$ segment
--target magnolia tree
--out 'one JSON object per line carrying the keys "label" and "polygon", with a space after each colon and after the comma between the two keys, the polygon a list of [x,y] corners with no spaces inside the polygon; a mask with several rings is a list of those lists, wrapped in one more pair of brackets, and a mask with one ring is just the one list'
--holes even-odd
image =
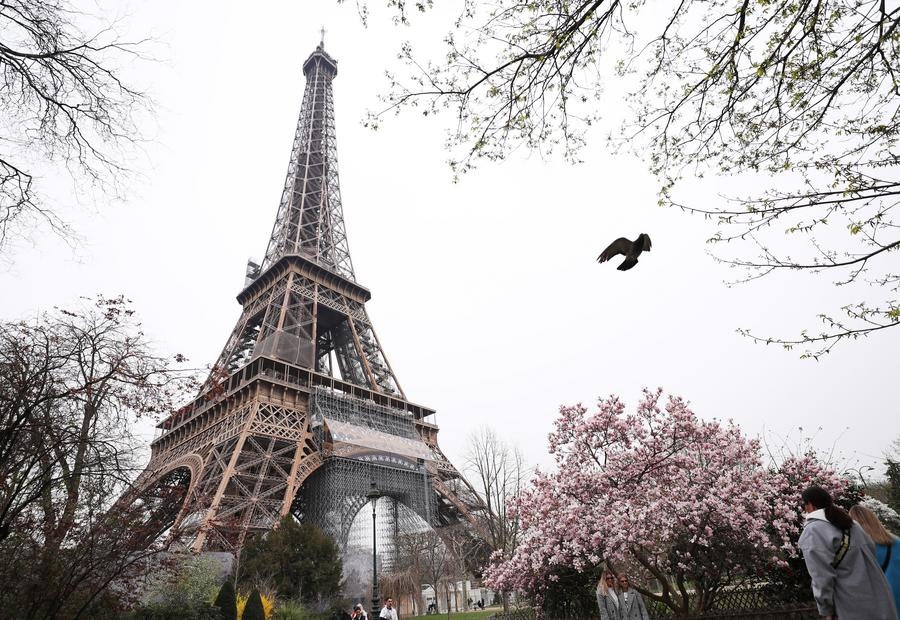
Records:
{"label": "magnolia tree", "polygon": [[[810,456],[788,458],[777,470],[764,465],[759,441],[745,437],[735,424],[700,420],[680,397],[671,397],[662,405],[662,390],[646,391],[633,413],[615,396],[600,401],[593,414],[581,405],[562,407],[548,444],[558,466],[553,474],[539,473],[514,506],[523,531],[518,549],[509,559],[497,555],[488,571],[487,585],[501,591],[523,591],[534,595],[539,604],[561,575],[596,572],[602,562],[614,568],[627,567],[638,579],[637,590],[680,614],[707,611],[724,588],[758,576],[761,571],[787,565],[786,559],[796,555],[795,543],[800,523],[799,495],[804,485],[817,482],[841,494],[847,484]],[[652,578],[660,584],[661,591],[648,588]]]}

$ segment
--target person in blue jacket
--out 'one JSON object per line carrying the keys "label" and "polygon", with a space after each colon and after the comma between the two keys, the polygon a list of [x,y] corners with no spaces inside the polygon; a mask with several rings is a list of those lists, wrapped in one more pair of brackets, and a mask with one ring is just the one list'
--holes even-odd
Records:
{"label": "person in blue jacket", "polygon": [[861,505],[856,505],[850,509],[849,514],[856,522],[860,524],[876,545],[876,559],[884,572],[892,591],[895,604],[898,608],[898,615],[900,615],[900,538],[888,532],[873,511]]}

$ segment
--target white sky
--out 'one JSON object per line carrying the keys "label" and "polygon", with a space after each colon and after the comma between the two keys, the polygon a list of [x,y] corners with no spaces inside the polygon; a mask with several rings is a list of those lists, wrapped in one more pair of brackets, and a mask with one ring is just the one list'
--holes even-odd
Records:
{"label": "white sky", "polygon": [[[818,448],[839,453],[840,462],[876,464],[892,439],[898,436],[897,332],[846,344],[819,362],[799,360],[799,353],[753,344],[734,332],[748,326],[763,335],[794,336],[805,326],[816,332],[815,314],[849,301],[825,279],[793,273],[730,289],[722,284],[731,274],[705,254],[712,227],[700,219],[656,206],[656,183],[638,159],[609,155],[599,131],[579,166],[519,154],[502,164],[484,164],[454,186],[446,160],[442,133],[451,116],[435,119],[405,113],[375,133],[360,126],[365,110],[378,107],[377,95],[386,89],[384,69],[397,69],[395,55],[402,40],[417,37],[426,52],[447,28],[444,14],[428,15],[415,30],[395,26],[376,0],[368,29],[361,27],[354,5],[337,6],[329,2],[270,2],[249,11],[245,2],[133,2],[104,3],[104,10],[125,14],[133,36],[154,35],[162,62],[131,67],[132,76],[158,101],[158,120],[139,182],[125,205],[76,210],[71,216],[87,242],[76,254],[49,236],[16,251],[0,273],[0,317],[10,320],[99,292],[131,297],[161,352],[183,352],[200,366],[215,361],[241,311],[234,298],[242,286],[246,259],[263,255],[281,193],[304,85],[301,65],[318,42],[320,26],[326,26],[325,48],[340,64],[334,85],[342,198],[351,253],[358,280],[373,292],[368,313],[409,400],[437,409],[442,449],[460,466],[468,434],[485,423],[522,449],[528,461],[547,466],[546,438],[559,407],[615,393],[634,404],[645,385],[685,396],[702,418],[733,418],[748,434],[784,437],[793,446],[810,435]],[[654,249],[629,273],[593,261],[610,240],[650,233]],[[706,181],[697,196],[711,201],[723,188]],[[621,118],[622,104],[610,96],[610,117]]]}

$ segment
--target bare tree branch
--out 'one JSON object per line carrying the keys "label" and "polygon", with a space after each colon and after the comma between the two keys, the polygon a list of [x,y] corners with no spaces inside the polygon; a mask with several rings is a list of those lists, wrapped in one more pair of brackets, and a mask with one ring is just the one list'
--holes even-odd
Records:
{"label": "bare tree branch", "polygon": [[88,21],[89,16],[75,13],[64,0],[3,0],[0,4],[0,177],[0,252],[17,235],[25,233],[35,225],[45,226],[68,241],[74,239],[74,232],[60,214],[59,205],[52,202],[36,181],[40,173],[46,174],[57,166],[68,171],[78,187],[96,189],[106,196],[117,198],[123,195],[129,173],[124,151],[141,141],[141,131],[134,120],[151,106],[148,97],[120,79],[116,64],[138,57],[143,41],[127,42],[119,39],[115,31],[116,23],[97,26],[93,34],[82,34],[74,21]]}
{"label": "bare tree branch", "polygon": [[184,358],[166,359],[152,354],[126,300],[99,298],[91,308],[73,311],[61,309],[32,321],[0,325],[0,579],[13,586],[0,591],[0,606],[19,618],[77,617],[107,586],[137,561],[160,547],[152,544],[162,530],[170,526],[180,503],[175,493],[187,493],[186,481],[174,474],[152,489],[114,504],[113,500],[126,490],[138,472],[136,445],[131,430],[137,417],[167,413],[198,386],[191,371],[182,372],[174,366]]}
{"label": "bare tree branch", "polygon": [[[450,109],[457,120],[447,139],[454,175],[467,171],[481,159],[501,159],[520,146],[549,153],[558,148],[573,162],[605,106],[600,94],[603,83],[616,75],[631,86],[631,114],[612,144],[642,154],[661,183],[660,202],[711,218],[719,228],[710,241],[722,244],[735,242],[736,259],[718,256],[731,265],[747,270],[746,282],[783,269],[817,272],[825,267],[838,275],[835,284],[868,283],[868,303],[844,306],[841,318],[822,314],[831,329],[821,335],[770,339],[787,345],[803,344],[809,358],[828,352],[838,342],[900,325],[900,278],[895,270],[900,224],[893,216],[900,198],[900,89],[896,69],[900,64],[900,6],[876,0],[776,0],[767,3],[744,0],[674,0],[623,4],[616,0],[585,0],[574,2],[502,0],[489,5],[467,2],[454,30],[446,38],[446,56],[438,61],[420,61],[408,43],[400,53],[406,69],[401,77],[393,76],[385,110],[369,115],[374,127],[386,113],[414,107],[428,115]],[[676,198],[683,181],[709,173],[728,178],[750,174],[762,190],[746,198],[724,198],[712,204],[683,204]],[[746,259],[744,240],[762,249],[759,259]],[[625,24],[638,23],[641,37]]]}

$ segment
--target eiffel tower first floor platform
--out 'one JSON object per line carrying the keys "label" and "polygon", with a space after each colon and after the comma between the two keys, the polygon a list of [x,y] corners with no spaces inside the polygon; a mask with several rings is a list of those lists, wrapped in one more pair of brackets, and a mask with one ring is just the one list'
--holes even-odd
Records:
{"label": "eiffel tower first floor platform", "polygon": [[160,424],[161,434],[153,441],[150,463],[135,483],[131,497],[159,515],[160,531],[171,528],[196,551],[211,550],[237,551],[248,535],[271,529],[284,515],[292,514],[325,530],[346,550],[354,520],[368,502],[373,483],[392,508],[394,532],[440,529],[456,524],[466,524],[478,540],[478,513],[486,509],[477,495],[437,446],[437,426],[425,420],[435,412],[398,398],[270,358],[258,357],[207,390],[202,396]]}

